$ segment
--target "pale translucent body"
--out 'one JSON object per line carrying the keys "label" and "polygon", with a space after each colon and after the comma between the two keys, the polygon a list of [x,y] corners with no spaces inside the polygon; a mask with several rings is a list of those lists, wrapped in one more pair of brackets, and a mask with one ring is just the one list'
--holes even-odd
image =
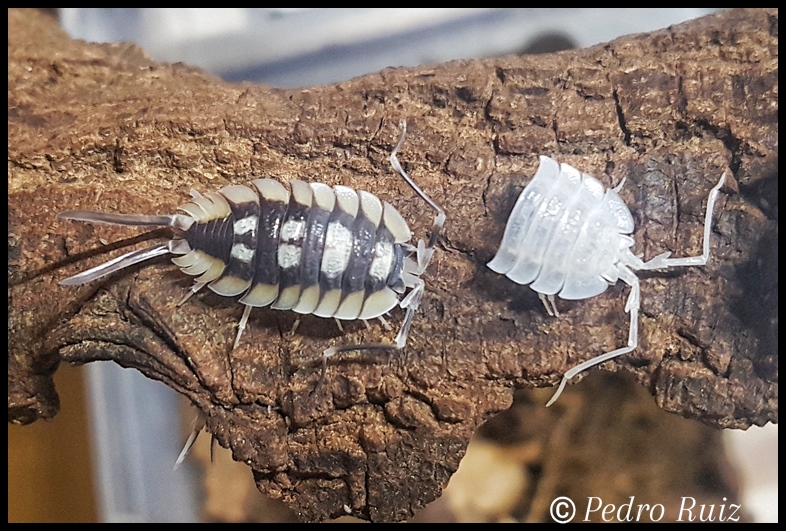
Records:
{"label": "pale translucent body", "polygon": [[725,172],[710,193],[705,217],[703,251],[702,255],[683,258],[669,258],[670,253],[665,253],[645,262],[631,252],[634,241],[630,235],[634,229],[633,219],[629,210],[617,193],[618,188],[606,190],[597,179],[542,155],[537,173],[520,195],[509,217],[499,250],[487,267],[522,285],[528,285],[539,294],[549,315],[559,315],[555,303],[554,296],[573,300],[591,298],[603,292],[620,279],[632,287],[625,309],[631,316],[627,346],[595,357],[574,367],[565,373],[557,391],[547,405],[551,405],[559,397],[568,379],[596,365],[634,350],[638,343],[638,313],[640,305],[640,287],[635,271],[661,269],[672,267],[706,265],[710,252],[710,230],[714,205],[725,178]]}

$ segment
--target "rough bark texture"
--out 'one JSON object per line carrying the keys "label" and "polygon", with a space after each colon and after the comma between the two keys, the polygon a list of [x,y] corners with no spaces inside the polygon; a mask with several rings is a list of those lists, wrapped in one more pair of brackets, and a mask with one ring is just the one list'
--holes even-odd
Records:
{"label": "rough bark texture", "polygon": [[[731,175],[716,206],[711,261],[706,267],[643,275],[639,349],[602,367],[631,372],[664,409],[717,426],[741,428],[777,421],[777,288],[778,10],[736,10],[582,50],[542,56],[508,57],[384,71],[330,86],[298,90],[228,84],[185,65],[154,64],[135,46],[89,44],[69,39],[51,19],[34,11],[9,11],[8,127],[9,422],[25,423],[55,415],[59,406],[51,377],[61,359],[75,364],[107,359],[137,369],[188,396],[206,414],[209,432],[252,468],[260,490],[295,507],[302,518],[313,521],[350,512],[370,520],[401,520],[440,494],[477,426],[510,405],[515,388],[553,385],[570,366],[626,343],[628,321],[623,309],[628,290],[620,284],[590,301],[558,301],[562,317],[547,317],[535,293],[487,270],[513,203],[534,172],[540,154],[551,155],[600,178],[608,186],[628,178],[621,194],[636,219],[636,250],[648,258],[668,249],[678,256],[699,254],[707,192],[726,168]],[[427,291],[403,354],[346,353],[330,362],[325,385],[318,387],[321,351],[332,345],[391,340],[394,335],[377,324],[347,323],[343,335],[332,321],[306,315],[293,335],[294,313],[255,309],[239,348],[230,351],[242,306],[206,291],[175,307],[192,281],[164,259],[80,288],[58,287],[59,280],[128,250],[139,231],[61,221],[55,215],[65,209],[95,209],[128,213],[171,213],[188,198],[189,188],[205,191],[263,176],[341,184],[372,192],[397,207],[419,238],[427,236],[433,213],[390,168],[387,159],[406,118],[410,133],[399,157],[414,178],[449,214],[427,281]]]}

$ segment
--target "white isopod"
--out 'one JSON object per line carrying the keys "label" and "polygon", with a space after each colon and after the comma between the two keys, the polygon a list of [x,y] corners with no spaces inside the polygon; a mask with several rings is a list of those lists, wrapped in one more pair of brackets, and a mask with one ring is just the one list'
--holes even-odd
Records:
{"label": "white isopod", "polygon": [[715,187],[710,190],[705,218],[702,255],[680,258],[669,258],[670,252],[661,254],[646,262],[632,253],[634,224],[630,211],[617,193],[622,183],[613,189],[605,189],[599,180],[566,164],[560,164],[552,158],[541,156],[539,167],[534,177],[521,193],[509,217],[498,252],[487,267],[519,284],[526,285],[538,293],[549,315],[558,316],[554,295],[570,300],[586,299],[600,294],[620,279],[631,287],[624,311],[631,314],[627,346],[599,355],[572,368],[565,373],[556,392],[546,406],[553,404],[562,392],[568,380],[585,370],[634,350],[638,343],[638,314],[640,306],[640,286],[635,271],[665,269],[671,267],[706,265],[710,254],[710,228],[715,202],[726,177],[725,172]]}

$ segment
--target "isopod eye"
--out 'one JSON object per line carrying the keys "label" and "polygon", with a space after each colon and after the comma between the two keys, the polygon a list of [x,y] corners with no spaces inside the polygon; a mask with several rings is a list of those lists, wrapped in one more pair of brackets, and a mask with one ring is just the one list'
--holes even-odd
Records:
{"label": "isopod eye", "polygon": [[634,230],[634,222],[631,214],[628,208],[619,196],[614,190],[609,189],[606,192],[601,209],[608,214],[609,225],[616,227],[617,231],[623,234],[631,234]]}

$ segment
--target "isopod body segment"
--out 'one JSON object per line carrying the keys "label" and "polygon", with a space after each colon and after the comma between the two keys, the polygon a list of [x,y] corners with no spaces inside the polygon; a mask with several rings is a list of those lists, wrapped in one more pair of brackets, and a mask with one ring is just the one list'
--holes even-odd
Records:
{"label": "isopod body segment", "polygon": [[707,264],[710,253],[710,228],[715,201],[725,180],[725,172],[709,195],[704,227],[703,253],[699,257],[669,258],[670,253],[664,253],[646,262],[632,253],[634,224],[630,211],[617,193],[619,188],[607,189],[595,178],[549,157],[541,156],[539,168],[532,180],[520,194],[507,221],[502,241],[495,256],[488,264],[489,268],[519,284],[528,285],[537,292],[549,314],[558,315],[554,297],[575,300],[593,297],[601,293],[620,279],[632,288],[624,310],[631,314],[627,346],[595,357],[570,369],[565,373],[555,394],[547,405],[551,405],[559,396],[570,378],[591,367],[634,350],[638,343],[638,315],[640,304],[640,288],[636,270],[650,270]]}

